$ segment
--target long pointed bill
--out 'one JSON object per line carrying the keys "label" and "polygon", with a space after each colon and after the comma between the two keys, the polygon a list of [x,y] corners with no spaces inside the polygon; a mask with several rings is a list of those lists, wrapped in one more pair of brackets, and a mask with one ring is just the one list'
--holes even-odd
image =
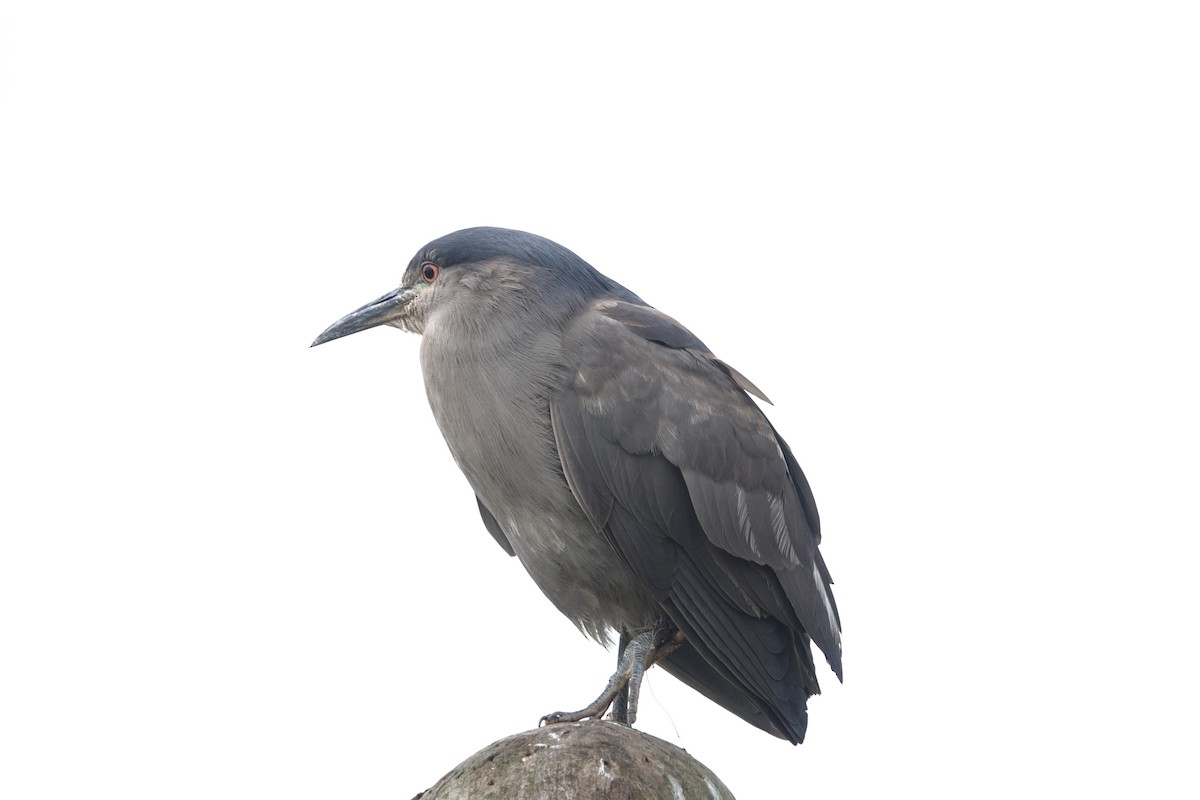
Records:
{"label": "long pointed bill", "polygon": [[345,316],[330,326],[316,338],[310,346],[314,346],[374,327],[392,322],[402,317],[408,304],[418,293],[411,288],[400,287]]}

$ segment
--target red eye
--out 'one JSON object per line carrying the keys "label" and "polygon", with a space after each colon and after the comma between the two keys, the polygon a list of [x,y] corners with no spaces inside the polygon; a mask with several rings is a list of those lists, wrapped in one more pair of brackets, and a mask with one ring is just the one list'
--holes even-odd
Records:
{"label": "red eye", "polygon": [[425,263],[422,268],[422,278],[428,283],[434,282],[440,273],[440,269],[438,265],[430,263]]}

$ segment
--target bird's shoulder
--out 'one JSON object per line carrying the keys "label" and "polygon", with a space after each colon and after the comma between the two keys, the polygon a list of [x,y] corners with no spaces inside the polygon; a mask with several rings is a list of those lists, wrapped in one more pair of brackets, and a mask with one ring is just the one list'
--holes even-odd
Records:
{"label": "bird's shoulder", "polygon": [[[590,363],[590,367],[603,366],[614,368],[633,366],[624,362],[602,359],[605,351],[617,346],[626,352],[635,351],[653,363],[658,358],[672,360],[666,351],[678,351],[699,360],[695,371],[705,375],[714,375],[712,368],[720,372],[740,390],[770,403],[765,394],[740,372],[720,359],[694,334],[676,319],[653,307],[642,303],[619,299],[606,298],[592,303],[583,314],[576,317],[567,333],[580,354],[590,353],[601,357],[602,364]],[[682,367],[693,366],[692,359],[677,357],[674,361]],[[641,342],[657,345],[665,350],[644,347]],[[718,381],[716,385],[723,387],[725,381]]]}
{"label": "bird's shoulder", "polygon": [[749,394],[763,395],[741,374],[715,357],[699,338],[670,316],[651,307],[621,300],[598,300],[567,332],[564,352],[569,361],[569,383],[558,404],[578,405],[579,421],[631,454],[661,454],[678,467],[724,481],[737,480],[741,485],[781,491],[787,478],[773,428]]}

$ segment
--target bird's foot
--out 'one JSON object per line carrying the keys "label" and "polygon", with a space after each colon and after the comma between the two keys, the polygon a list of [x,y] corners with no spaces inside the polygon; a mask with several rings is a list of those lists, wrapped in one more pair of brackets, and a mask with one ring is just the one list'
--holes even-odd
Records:
{"label": "bird's foot", "polygon": [[646,670],[658,661],[676,651],[684,642],[684,635],[672,626],[662,625],[644,631],[626,641],[622,635],[622,647],[617,668],[596,700],[584,708],[573,712],[554,712],[541,717],[538,726],[601,718],[615,700],[613,720],[631,726],[636,719],[637,708],[641,682]]}

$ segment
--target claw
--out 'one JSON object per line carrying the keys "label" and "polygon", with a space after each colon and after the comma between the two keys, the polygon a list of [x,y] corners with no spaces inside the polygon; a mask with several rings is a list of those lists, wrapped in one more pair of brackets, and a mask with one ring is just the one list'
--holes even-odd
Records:
{"label": "claw", "polygon": [[645,673],[656,662],[676,651],[685,641],[683,634],[668,624],[661,624],[642,632],[631,638],[624,631],[621,636],[618,665],[605,688],[593,703],[575,712],[553,712],[540,718],[539,726],[601,718],[610,706],[614,706],[613,720],[631,726],[636,719],[640,686]]}

